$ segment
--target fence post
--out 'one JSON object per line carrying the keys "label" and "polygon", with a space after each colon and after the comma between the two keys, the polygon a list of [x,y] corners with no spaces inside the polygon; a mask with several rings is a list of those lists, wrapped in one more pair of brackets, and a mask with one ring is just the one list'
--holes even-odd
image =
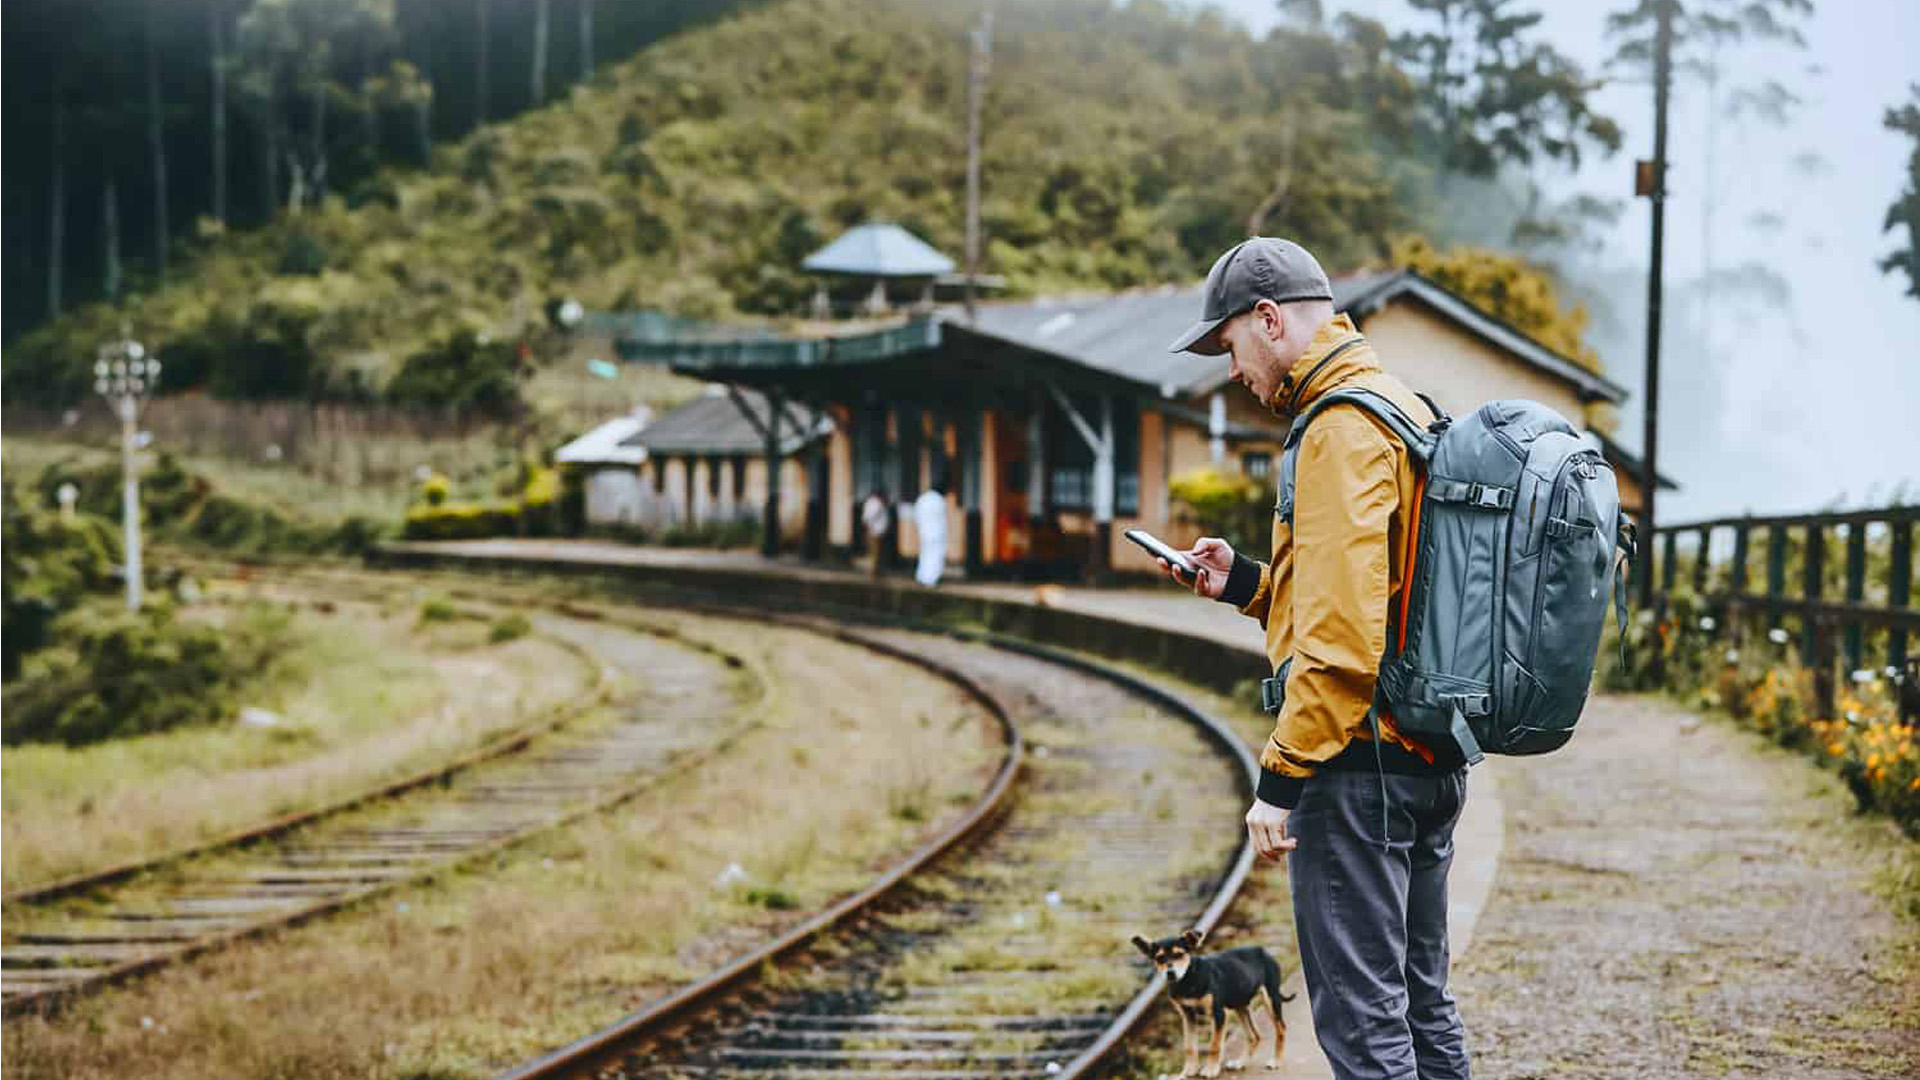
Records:
{"label": "fence post", "polygon": [[1670,601],[1676,578],[1676,544],[1677,534],[1671,530],[1662,532],[1661,583],[1660,607],[1664,611],[1665,605]]}
{"label": "fence post", "polygon": [[[1744,522],[1734,525],[1734,547],[1730,572],[1729,592],[1732,598],[1732,606],[1729,612],[1730,617],[1743,615],[1746,609],[1747,569],[1749,534],[1748,526]],[[1741,618],[1743,623],[1748,620]]]}
{"label": "fence post", "polygon": [[[1899,520],[1889,522],[1892,533],[1891,556],[1888,603],[1890,607],[1907,608],[1911,603],[1912,537],[1913,524],[1911,520]],[[1906,662],[1907,632],[1903,626],[1891,626],[1888,633],[1887,665],[1904,671]]]}
{"label": "fence post", "polygon": [[1802,594],[1808,605],[1802,609],[1802,663],[1811,668],[1817,661],[1815,626],[1820,620],[1810,605],[1821,601],[1824,547],[1824,529],[1819,523],[1806,525],[1805,550],[1803,556],[1803,571]]}
{"label": "fence post", "polygon": [[[1856,520],[1848,525],[1848,536],[1846,558],[1845,599],[1851,604],[1858,604],[1864,599],[1866,522]],[[1860,669],[1864,662],[1864,630],[1860,622],[1849,618],[1845,629],[1844,646],[1846,669],[1849,673]]]}
{"label": "fence post", "polygon": [[1786,530],[1784,525],[1776,524],[1769,525],[1767,596],[1769,600],[1767,623],[1769,629],[1778,628],[1782,621],[1781,609],[1774,603],[1784,595],[1785,577]]}

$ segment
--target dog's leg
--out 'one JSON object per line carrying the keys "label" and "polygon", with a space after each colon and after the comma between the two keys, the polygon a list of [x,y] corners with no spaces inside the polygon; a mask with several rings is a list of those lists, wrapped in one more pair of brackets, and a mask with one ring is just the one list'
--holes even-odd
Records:
{"label": "dog's leg", "polygon": [[1248,1061],[1253,1059],[1260,1043],[1259,1037],[1248,1007],[1241,1007],[1233,1010],[1233,1015],[1238,1021],[1244,1036],[1245,1048],[1241,1057],[1229,1058],[1224,1065],[1224,1069],[1237,1071],[1245,1068]]}
{"label": "dog's leg", "polygon": [[1272,1030],[1270,1052],[1264,1068],[1271,1070],[1279,1068],[1284,1051],[1286,1036],[1286,1027],[1280,1011],[1280,1003],[1263,987],[1260,994],[1267,1004],[1267,1011]]}
{"label": "dog's leg", "polygon": [[1212,1024],[1212,1028],[1206,1063],[1200,1074],[1206,1080],[1212,1080],[1221,1073],[1225,1030],[1225,1007],[1211,996],[1207,1001]]}

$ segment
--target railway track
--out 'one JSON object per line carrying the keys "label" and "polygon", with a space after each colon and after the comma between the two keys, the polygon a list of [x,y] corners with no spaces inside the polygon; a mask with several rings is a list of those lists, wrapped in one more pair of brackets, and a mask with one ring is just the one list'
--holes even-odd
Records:
{"label": "railway track", "polygon": [[[1243,795],[1250,795],[1253,761],[1239,740],[1216,722],[1155,687],[1109,667],[1056,651],[1008,641],[864,628],[838,635],[916,654],[970,679],[1029,736],[1024,784],[1003,815],[978,829],[971,843],[872,899],[865,910],[766,979],[741,988],[733,978],[706,981],[496,1079],[541,1080],[565,1076],[620,1078],[884,1077],[913,1080],[1080,1076],[1116,1051],[1159,993],[1127,939],[1136,932],[1159,936],[1190,926],[1212,929],[1252,865],[1239,822]],[[741,959],[735,967],[760,966],[782,950],[770,949]]]}
{"label": "railway track", "polygon": [[[863,889],[677,993],[502,1076],[501,1080],[576,1075],[619,1077],[883,1076],[887,1077],[1079,1076],[1117,1050],[1158,993],[1127,938],[1215,924],[1252,864],[1238,821],[1254,765],[1239,740],[1215,722],[1148,683],[1072,655],[1018,642],[760,613],[755,617],[792,624],[908,660],[959,684],[1002,720],[1010,749],[992,785],[960,820]],[[505,815],[479,821],[524,827],[509,834],[457,815],[390,822],[334,826],[333,842],[308,850],[280,842],[259,873],[225,881],[236,893],[188,896],[175,880],[156,882],[175,902],[170,910],[122,911],[110,941],[80,933],[42,934],[34,957],[82,959],[69,967],[121,966],[68,981],[38,980],[53,1000],[143,970],[155,957],[114,951],[143,946],[176,952],[167,963],[251,932],[297,921],[433,873],[581,812],[540,817],[557,785],[475,779],[465,805]],[[582,769],[585,781],[622,772],[595,753],[577,747],[542,767]],[[589,619],[609,616],[607,605],[554,608]],[[1022,733],[1032,739],[1023,772],[1019,767]],[[7,982],[32,962],[8,960]],[[741,612],[707,606],[705,613],[738,618]]]}
{"label": "railway track", "polygon": [[57,1007],[77,996],[183,961],[245,938],[313,919],[487,856],[539,832],[629,799],[665,771],[715,749],[736,733],[726,724],[683,726],[654,723],[645,708],[628,709],[617,722],[573,735],[565,729],[599,707],[612,665],[645,667],[650,695],[709,701],[708,716],[737,716],[741,710],[715,675],[714,661],[732,672],[746,669],[743,660],[641,624],[628,626],[648,636],[596,641],[592,623],[541,616],[536,630],[591,660],[594,678],[585,699],[443,765],[323,807],[262,824],[202,845],[17,892],[6,897],[6,942],[0,946],[0,987],[7,1017]]}

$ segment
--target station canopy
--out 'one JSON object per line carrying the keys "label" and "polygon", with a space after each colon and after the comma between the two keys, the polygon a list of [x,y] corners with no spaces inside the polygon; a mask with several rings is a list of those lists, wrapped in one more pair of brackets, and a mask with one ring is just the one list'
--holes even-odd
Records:
{"label": "station canopy", "polygon": [[809,272],[876,278],[920,278],[937,277],[951,273],[956,268],[953,261],[899,225],[885,222],[873,222],[856,227],[804,259],[801,266]]}
{"label": "station canopy", "polygon": [[[1108,294],[980,304],[973,320],[956,307],[875,328],[815,327],[816,333],[669,336],[619,342],[623,359],[669,363],[678,374],[781,391],[788,396],[818,400],[846,400],[851,390],[906,400],[935,398],[976,404],[1022,398],[1036,383],[1145,397],[1190,399],[1220,389],[1227,381],[1229,359],[1166,351],[1202,307],[1198,284]],[[1620,402],[1626,391],[1466,303],[1433,282],[1403,270],[1334,278],[1335,305],[1359,320],[1402,295],[1438,311],[1466,331],[1491,342],[1532,367],[1572,384],[1583,399]]]}

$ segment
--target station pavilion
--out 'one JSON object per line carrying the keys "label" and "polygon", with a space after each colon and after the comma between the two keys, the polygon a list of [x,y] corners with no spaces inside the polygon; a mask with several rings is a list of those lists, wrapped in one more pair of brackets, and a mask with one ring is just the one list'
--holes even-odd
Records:
{"label": "station pavilion", "polygon": [[[1140,525],[1179,545],[1196,539],[1199,527],[1181,518],[1169,495],[1169,480],[1204,465],[1263,477],[1275,467],[1285,432],[1281,422],[1227,380],[1228,359],[1165,351],[1201,308],[1200,285],[1100,295],[980,304],[973,319],[956,308],[938,308],[865,332],[726,339],[656,335],[618,343],[623,359],[670,363],[674,371],[726,386],[756,390],[770,406],[743,410],[771,462],[780,460],[799,428],[828,432],[801,451],[802,469],[766,469],[763,521],[769,551],[781,542],[782,479],[806,486],[797,547],[809,558],[860,548],[857,503],[877,489],[900,507],[887,549],[902,558],[918,551],[907,506],[937,475],[950,477],[949,558],[975,573],[1022,575],[1145,565],[1122,552],[1124,529]],[[1495,398],[1528,398],[1547,404],[1581,426],[1588,404],[1623,402],[1626,391],[1412,271],[1389,271],[1334,279],[1335,302],[1375,344],[1387,368],[1457,416]],[[1641,504],[1638,463],[1594,436],[1619,473],[1623,505]],[[656,454],[649,467],[664,470],[672,458]]]}

